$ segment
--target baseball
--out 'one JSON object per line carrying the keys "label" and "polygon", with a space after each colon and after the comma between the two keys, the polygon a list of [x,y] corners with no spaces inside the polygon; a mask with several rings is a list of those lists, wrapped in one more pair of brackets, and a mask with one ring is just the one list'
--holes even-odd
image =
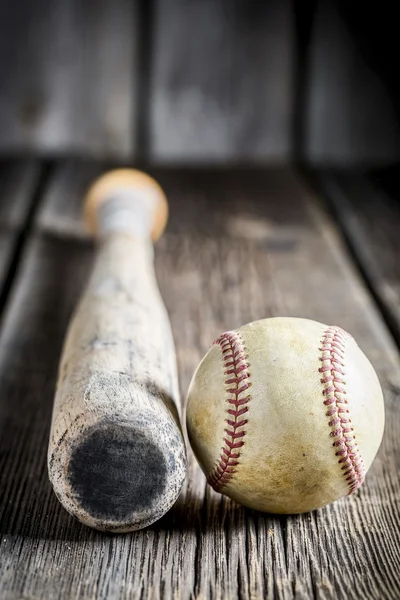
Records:
{"label": "baseball", "polygon": [[217,491],[250,508],[273,513],[301,513],[316,509],[354,492],[360,487],[381,443],[384,427],[384,405],[382,391],[374,369],[351,335],[338,327],[298,318],[270,318],[250,323],[236,330],[223,333],[214,343],[196,370],[189,388],[187,408],[187,430],[192,447],[210,485]]}

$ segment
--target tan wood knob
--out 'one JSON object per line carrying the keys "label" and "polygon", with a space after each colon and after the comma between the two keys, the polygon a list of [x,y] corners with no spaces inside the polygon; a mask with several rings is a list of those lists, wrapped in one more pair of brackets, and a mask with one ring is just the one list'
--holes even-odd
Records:
{"label": "tan wood knob", "polygon": [[85,204],[85,215],[88,226],[98,239],[98,248],[91,277],[70,323],[63,349],[55,398],[48,454],[49,477],[57,496],[66,509],[84,523],[97,529],[123,532],[143,528],[159,518],[176,502],[186,474],[186,452],[178,413],[179,397],[175,351],[169,319],[158,288],[154,272],[152,238],[157,239],[161,235],[167,220],[167,202],[159,185],[146,174],[133,170],[118,170],[104,175],[89,189]]}

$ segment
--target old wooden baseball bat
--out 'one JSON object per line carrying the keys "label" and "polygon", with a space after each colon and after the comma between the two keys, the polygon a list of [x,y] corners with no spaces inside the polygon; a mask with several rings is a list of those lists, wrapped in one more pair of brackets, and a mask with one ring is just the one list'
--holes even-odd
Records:
{"label": "old wooden baseball bat", "polygon": [[167,220],[168,206],[163,192],[157,183],[146,174],[133,170],[117,170],[104,175],[90,188],[85,201],[86,222],[100,242],[90,280],[71,321],[63,348],[55,397],[48,453],[49,477],[58,498],[67,510],[85,524],[101,530],[124,532],[143,528],[161,517],[175,502],[181,489],[186,471],[186,452],[178,412],[178,387],[175,351],[169,320],[155,279],[152,241],[161,236]]}

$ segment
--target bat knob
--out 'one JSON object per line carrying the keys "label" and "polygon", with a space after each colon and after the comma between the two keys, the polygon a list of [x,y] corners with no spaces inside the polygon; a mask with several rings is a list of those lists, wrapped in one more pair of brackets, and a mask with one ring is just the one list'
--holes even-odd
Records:
{"label": "bat knob", "polygon": [[[84,216],[89,232],[93,235],[98,235],[102,224],[101,213],[107,204],[113,201],[121,207],[121,200],[125,207],[130,204],[135,210],[137,219],[140,212],[149,214],[150,221],[149,225],[153,241],[157,241],[161,236],[165,228],[168,217],[168,205],[165,194],[160,186],[152,177],[138,170],[130,169],[117,169],[104,174],[92,184],[87,193],[84,204]],[[121,219],[124,220],[124,214]]]}

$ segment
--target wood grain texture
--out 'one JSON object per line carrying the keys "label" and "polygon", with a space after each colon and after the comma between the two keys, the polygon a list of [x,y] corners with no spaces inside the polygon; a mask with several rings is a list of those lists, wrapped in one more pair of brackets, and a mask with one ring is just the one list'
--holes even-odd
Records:
{"label": "wood grain texture", "polygon": [[[168,195],[172,215],[166,232],[156,248],[156,267],[160,287],[172,321],[177,350],[181,390],[184,397],[195,366],[219,333],[254,319],[276,315],[303,316],[342,326],[353,334],[378,371],[385,393],[387,422],[383,445],[362,489],[355,495],[318,511],[300,516],[278,517],[244,509],[206,487],[205,479],[191,454],[188,479],[178,503],[161,521],[143,531],[117,538],[89,530],[68,516],[53,496],[46,475],[46,450],[58,356],[69,316],[88,273],[92,256],[91,245],[81,240],[59,237],[39,229],[27,250],[0,337],[1,426],[0,449],[0,490],[1,516],[0,577],[3,599],[10,600],[16,597],[47,598],[176,598],[334,599],[396,599],[400,593],[398,577],[400,558],[399,480],[400,356],[344,247],[337,230],[315,198],[290,171],[166,171],[154,173]],[[46,196],[49,210],[54,196]]]}
{"label": "wood grain texture", "polygon": [[136,1],[118,0],[111,3],[106,0],[97,0],[95,10],[89,2],[61,0],[54,1],[42,0],[33,3],[17,1],[2,3],[0,10],[1,31],[0,46],[0,78],[2,82],[0,94],[0,127],[1,131],[0,152],[31,151],[46,153],[63,153],[74,152],[92,155],[124,157],[131,154],[133,149],[133,124],[135,104],[136,70]]}
{"label": "wood grain texture", "polygon": [[335,213],[346,235],[349,243],[380,305],[386,316],[397,342],[400,343],[400,237],[400,205],[397,197],[386,192],[378,175],[370,176],[360,172],[323,172],[317,174],[318,182],[334,207]]}
{"label": "wood grain texture", "polygon": [[191,0],[156,0],[155,9],[151,73],[150,140],[150,156],[156,162],[196,162],[200,163],[262,160],[277,161],[288,158],[291,152],[292,30],[292,18],[290,2],[285,0],[262,3],[257,0],[232,0],[219,2]]}
{"label": "wood grain texture", "polygon": [[389,96],[382,81],[366,62],[339,13],[334,0],[324,0],[319,2],[314,24],[310,53],[310,63],[308,67],[308,95],[305,133],[306,133],[304,157],[315,164],[324,165],[344,166],[349,164],[380,164],[398,159],[400,155],[400,126]]}
{"label": "wood grain texture", "polygon": [[37,162],[26,160],[2,160],[0,164],[0,293],[11,265],[18,237],[25,224],[33,198],[33,194],[38,180],[40,170]]}

